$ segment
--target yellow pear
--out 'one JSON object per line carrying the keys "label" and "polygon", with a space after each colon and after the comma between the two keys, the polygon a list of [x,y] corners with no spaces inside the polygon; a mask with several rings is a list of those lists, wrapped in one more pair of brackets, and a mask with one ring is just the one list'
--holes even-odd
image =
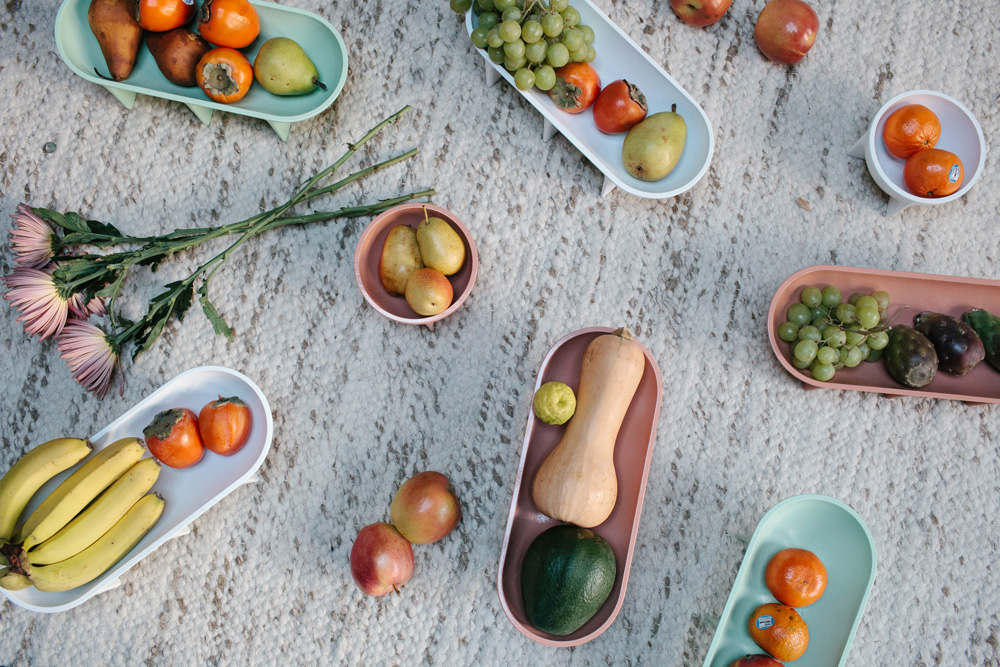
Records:
{"label": "yellow pear", "polygon": [[429,217],[421,221],[417,229],[416,236],[424,266],[435,269],[446,276],[455,274],[461,269],[465,261],[465,247],[462,239],[452,226],[443,219],[436,217]]}
{"label": "yellow pear", "polygon": [[431,268],[422,268],[415,271],[407,282],[405,296],[407,302],[414,311],[420,315],[425,316],[435,315],[445,310],[451,305],[453,297],[453,288],[449,280],[440,272]]}
{"label": "yellow pear", "polygon": [[417,233],[411,226],[400,224],[392,228],[386,238],[381,254],[378,271],[380,280],[387,291],[397,295],[404,295],[406,290],[406,284],[413,273],[424,266],[417,240]]}

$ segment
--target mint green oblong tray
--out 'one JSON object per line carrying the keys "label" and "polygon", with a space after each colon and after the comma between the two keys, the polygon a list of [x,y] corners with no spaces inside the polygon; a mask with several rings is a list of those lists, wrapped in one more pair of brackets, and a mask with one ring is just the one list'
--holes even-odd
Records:
{"label": "mint green oblong tray", "polygon": [[224,104],[211,101],[198,87],[186,88],[172,83],[163,76],[145,44],[141,44],[134,68],[129,77],[120,83],[103,79],[95,74],[95,68],[106,76],[108,69],[96,39],[89,27],[87,16],[90,0],[65,0],[58,11],[55,28],[56,43],[59,54],[73,72],[90,82],[106,88],[128,109],[132,109],[137,93],[185,103],[203,123],[209,124],[215,110],[262,119],[268,122],[282,140],[286,140],[292,123],[311,118],[328,108],[339,95],[345,83],[348,70],[347,51],[341,35],[328,21],[313,13],[258,0],[252,2],[260,17],[261,29],[258,39],[242,50],[252,63],[261,44],[273,37],[289,37],[299,43],[316,66],[321,80],[327,87],[299,96],[277,96],[268,92],[255,82],[245,97],[235,103]]}
{"label": "mint green oblong tray", "polygon": [[725,667],[746,654],[765,654],[752,640],[747,629],[747,623],[753,611],[761,604],[776,601],[764,583],[765,568],[774,554],[785,548],[803,548],[814,552],[827,568],[828,584],[823,596],[814,604],[797,609],[809,628],[809,645],[802,657],[792,663],[797,667],[827,667],[844,665],[869,596],[876,572],[876,552],[872,536],[864,520],[851,508],[839,500],[820,495],[800,495],[783,500],[770,509],[762,518],[752,536],[702,667]]}

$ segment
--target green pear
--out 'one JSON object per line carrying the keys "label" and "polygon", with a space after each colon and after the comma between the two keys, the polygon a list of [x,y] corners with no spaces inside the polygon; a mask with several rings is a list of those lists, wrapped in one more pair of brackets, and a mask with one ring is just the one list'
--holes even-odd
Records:
{"label": "green pear", "polygon": [[676,105],[672,105],[672,111],[652,114],[636,125],[626,135],[622,149],[622,159],[627,172],[635,178],[645,181],[657,181],[668,175],[676,166],[684,150],[686,139],[686,124],[683,117],[676,113]]}
{"label": "green pear", "polygon": [[319,87],[325,90],[326,86],[319,81],[317,68],[298,43],[291,39],[283,37],[276,37],[266,41],[260,48],[253,64],[255,77],[264,89],[276,95],[289,96],[306,94]]}
{"label": "green pear", "polygon": [[465,261],[465,246],[460,236],[449,223],[438,217],[425,218],[418,226],[416,236],[421,256],[425,266],[436,269],[446,276],[455,274],[461,269]]}
{"label": "green pear", "polygon": [[410,226],[403,224],[398,224],[389,231],[381,253],[378,272],[380,280],[387,291],[397,295],[404,295],[407,283],[412,274],[424,266],[417,241],[416,231]]}

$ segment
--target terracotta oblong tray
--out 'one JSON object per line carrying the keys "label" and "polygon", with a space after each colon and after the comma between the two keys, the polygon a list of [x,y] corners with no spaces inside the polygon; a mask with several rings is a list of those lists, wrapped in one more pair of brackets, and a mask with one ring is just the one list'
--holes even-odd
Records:
{"label": "terracotta oblong tray", "polygon": [[[203,406],[219,396],[237,396],[248,405],[251,415],[251,430],[245,445],[232,456],[220,456],[207,451],[203,459],[190,468],[176,469],[163,465],[151,492],[159,493],[165,501],[162,515],[140,542],[109,570],[89,583],[74,589],[56,593],[43,592],[31,587],[19,591],[0,590],[13,603],[33,611],[47,613],[64,611],[81,604],[93,596],[119,586],[120,576],[169,539],[188,534],[190,523],[239,486],[257,480],[255,473],[264,461],[271,445],[273,424],[269,403],[257,385],[241,373],[221,366],[203,366],[181,373],[138,403],[109,425],[89,438],[95,452],[119,439],[132,436],[142,437],[142,431],[157,413],[166,409],[184,407],[198,413]],[[24,512],[29,513],[60,483],[80,466],[81,462],[48,482],[34,497]]]}
{"label": "terracotta oblong tray", "polygon": [[56,43],[59,54],[73,72],[89,82],[105,87],[127,108],[131,109],[138,93],[185,103],[205,125],[209,123],[215,110],[262,119],[269,123],[282,140],[287,139],[291,124],[315,116],[330,106],[339,95],[345,83],[348,69],[347,51],[341,35],[328,21],[313,13],[260,0],[251,1],[261,21],[260,35],[242,51],[253,62],[259,48],[268,39],[279,36],[292,38],[299,43],[316,66],[321,80],[327,87],[300,96],[277,96],[268,92],[255,82],[243,99],[231,104],[214,103],[199,87],[187,88],[175,84],[163,77],[145,43],[140,46],[136,62],[130,77],[118,82],[97,77],[95,68],[106,74],[107,67],[97,41],[89,27],[87,16],[90,0],[64,0],[57,15],[55,29]]}
{"label": "terracotta oblong tray", "polygon": [[[476,49],[485,61],[486,83],[490,86],[502,77],[533,106],[541,113],[544,119],[543,140],[549,140],[556,129],[605,175],[602,197],[617,187],[636,196],[653,199],[674,197],[692,188],[706,174],[714,149],[714,134],[707,115],[691,95],[606,15],[589,0],[573,0],[572,4],[579,12],[582,24],[592,28],[595,35],[593,43],[598,56],[591,64],[597,72],[603,86],[623,78],[637,86],[646,98],[650,114],[671,110],[671,105],[677,104],[676,112],[684,118],[687,132],[684,150],[675,168],[665,177],[656,181],[643,181],[632,176],[625,170],[621,155],[625,134],[607,135],[596,128],[591,108],[575,115],[562,111],[552,101],[547,93],[536,88],[520,92],[514,85],[513,75],[503,66],[492,62],[485,49]],[[479,24],[474,9],[467,11],[466,25],[469,35]]]}
{"label": "terracotta oblong tray", "polygon": [[855,291],[867,293],[877,290],[886,290],[890,296],[890,315],[905,306],[892,323],[912,326],[914,317],[925,310],[959,317],[970,308],[981,308],[1000,315],[1000,281],[929,274],[819,265],[806,268],[792,275],[782,283],[772,299],[768,315],[768,334],[772,349],[782,366],[807,389],[818,387],[882,393],[888,396],[916,396],[957,400],[973,403],[1000,403],[1000,373],[984,361],[964,376],[956,377],[939,371],[926,387],[919,389],[908,388],[896,382],[886,371],[882,362],[863,362],[857,367],[838,370],[830,382],[821,382],[813,379],[810,373],[798,370],[792,364],[792,347],[777,337],[777,327],[786,320],[787,307],[799,300],[802,287],[812,285],[821,288],[829,284],[839,288],[845,299]]}
{"label": "terracotta oblong tray", "polygon": [[812,551],[820,558],[827,570],[827,586],[821,598],[811,605],[797,609],[809,628],[809,644],[804,654],[794,662],[795,667],[830,667],[844,665],[866,605],[875,578],[877,559],[873,538],[864,520],[851,508],[839,500],[819,495],[803,495],[785,499],[769,510],[760,521],[751,538],[702,667],[726,667],[743,655],[764,653],[750,637],[747,627],[750,616],[759,605],[776,601],[765,585],[765,569],[771,558],[784,548],[802,548]]}
{"label": "terracotta oblong tray", "polygon": [[[615,507],[608,519],[592,530],[610,543],[616,557],[617,577],[609,597],[592,619],[574,633],[560,638],[535,630],[528,621],[522,605],[520,568],[527,548],[539,533],[559,523],[543,514],[535,507],[531,493],[531,485],[538,468],[562,436],[565,427],[545,424],[531,414],[526,432],[499,562],[497,585],[500,602],[509,620],[522,634],[539,643],[551,646],[575,646],[594,639],[610,626],[622,605],[628,579],[654,443],[662,392],[662,379],[657,364],[643,346],[646,361],[644,372],[616,440],[614,459],[618,482],[618,495]],[[556,343],[543,361],[536,380],[535,391],[545,382],[562,381],[577,391],[583,355],[590,342],[600,335],[614,332],[610,327],[590,327],[573,332]]]}

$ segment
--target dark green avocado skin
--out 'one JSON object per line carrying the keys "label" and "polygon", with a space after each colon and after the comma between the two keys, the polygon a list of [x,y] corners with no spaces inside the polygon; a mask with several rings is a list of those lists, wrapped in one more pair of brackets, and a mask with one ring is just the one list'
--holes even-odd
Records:
{"label": "dark green avocado skin", "polygon": [[613,587],[617,571],[614,553],[609,543],[591,530],[567,524],[552,527],[540,534],[527,549],[521,568],[521,589],[525,612],[532,626],[541,631],[556,636],[564,636],[575,632],[594,616],[607,599]]}

